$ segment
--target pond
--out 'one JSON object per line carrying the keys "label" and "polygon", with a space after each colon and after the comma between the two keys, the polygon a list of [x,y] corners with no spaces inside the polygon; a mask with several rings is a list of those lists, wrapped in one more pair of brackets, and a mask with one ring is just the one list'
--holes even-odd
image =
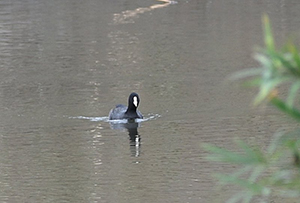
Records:
{"label": "pond", "polygon": [[[205,142],[229,148],[234,146],[232,141],[236,137],[267,144],[277,128],[288,129],[291,125],[277,116],[282,114],[265,105],[255,108],[250,104],[257,90],[241,88],[238,83],[229,81],[228,76],[238,70],[258,66],[252,57],[254,45],[262,46],[261,16],[264,12],[269,14],[278,42],[283,43],[286,38],[299,32],[300,4],[296,1],[236,1],[188,0],[169,3],[165,1],[118,1],[102,0],[50,1],[40,0],[14,1],[2,0],[0,4],[0,48],[1,52],[0,97],[0,202],[124,202],[189,203],[218,201],[228,198],[237,190],[228,186],[223,190],[217,189],[213,173],[232,171],[231,166],[208,162],[205,158],[207,154],[201,146]],[[136,91],[140,97],[139,109],[145,117],[140,123],[110,123],[107,118],[109,111],[117,104],[127,104],[128,94]]]}

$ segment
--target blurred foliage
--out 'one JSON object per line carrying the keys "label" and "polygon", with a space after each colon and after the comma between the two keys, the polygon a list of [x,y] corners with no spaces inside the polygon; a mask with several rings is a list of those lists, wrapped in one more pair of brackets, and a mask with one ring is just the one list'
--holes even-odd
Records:
{"label": "blurred foliage", "polygon": [[[285,198],[295,198],[296,201],[300,196],[300,156],[299,152],[300,142],[300,129],[287,133],[279,132],[275,134],[273,139],[269,145],[263,148],[251,145],[241,140],[236,140],[236,144],[240,152],[236,152],[205,143],[204,148],[211,153],[207,158],[212,161],[223,162],[239,165],[238,170],[231,174],[221,174],[215,175],[221,184],[234,184],[243,189],[234,195],[226,202],[230,203],[241,202],[250,202],[254,197],[259,199],[259,202],[268,202],[270,195]],[[300,112],[298,108],[295,104],[300,86],[300,57],[299,52],[295,45],[291,42],[287,43],[283,50],[279,51],[276,48],[268,16],[264,15],[262,19],[263,23],[265,47],[258,50],[254,57],[262,67],[245,70],[237,73],[233,75],[232,79],[240,79],[247,78],[246,84],[251,85],[258,86],[259,91],[254,100],[254,104],[259,104],[265,100],[300,123]],[[283,92],[284,99],[280,98],[278,88],[284,84],[288,84],[289,87],[287,92]]]}

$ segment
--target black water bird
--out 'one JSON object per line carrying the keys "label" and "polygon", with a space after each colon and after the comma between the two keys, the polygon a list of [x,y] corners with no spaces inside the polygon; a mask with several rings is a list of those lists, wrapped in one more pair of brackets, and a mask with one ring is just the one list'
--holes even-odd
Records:
{"label": "black water bird", "polygon": [[128,100],[128,107],[124,105],[120,104],[116,105],[116,107],[110,111],[109,116],[109,120],[115,120],[124,119],[133,120],[137,118],[138,118],[142,119],[143,117],[140,111],[138,110],[137,109],[138,106],[140,101],[139,96],[137,93],[134,92],[130,94]]}

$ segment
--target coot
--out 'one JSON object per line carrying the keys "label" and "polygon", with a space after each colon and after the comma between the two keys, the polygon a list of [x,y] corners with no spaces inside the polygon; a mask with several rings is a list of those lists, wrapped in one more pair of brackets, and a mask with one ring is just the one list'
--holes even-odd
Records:
{"label": "coot", "polygon": [[122,104],[116,105],[116,107],[110,111],[109,116],[109,120],[128,119],[130,119],[143,118],[143,117],[140,111],[137,110],[140,100],[138,94],[134,92],[130,94],[128,100],[128,107]]}

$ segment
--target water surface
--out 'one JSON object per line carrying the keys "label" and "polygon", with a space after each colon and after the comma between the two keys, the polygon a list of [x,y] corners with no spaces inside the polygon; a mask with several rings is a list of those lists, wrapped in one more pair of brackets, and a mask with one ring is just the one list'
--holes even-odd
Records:
{"label": "water surface", "polygon": [[[212,143],[229,148],[234,146],[231,140],[237,136],[263,144],[268,143],[272,135],[278,128],[289,129],[293,123],[279,117],[280,113],[264,105],[255,109],[250,105],[256,90],[246,90],[227,81],[226,77],[237,70],[258,65],[251,57],[253,45],[262,45],[261,16],[264,12],[270,15],[279,45],[291,34],[296,36],[299,31],[299,5],[298,1],[183,1],[172,4],[155,1],[91,1],[5,1],[0,2],[0,51],[1,55],[0,96],[0,202],[155,202],[159,203],[206,202],[223,200],[235,191],[234,187],[219,191],[215,187],[216,181],[211,177],[212,172],[233,171],[230,166],[207,162],[204,158],[207,153],[201,149],[201,143]],[[133,91],[138,92],[141,99],[139,110],[149,119],[136,125],[113,125],[106,120],[109,110],[119,103],[126,104],[128,95]]]}

